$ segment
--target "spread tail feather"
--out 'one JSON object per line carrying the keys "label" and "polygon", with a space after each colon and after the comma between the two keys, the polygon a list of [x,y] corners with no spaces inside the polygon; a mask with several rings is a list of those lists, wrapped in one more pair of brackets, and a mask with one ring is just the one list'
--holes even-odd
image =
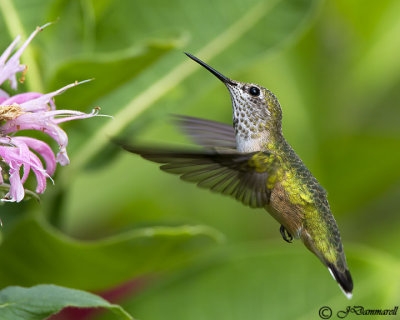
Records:
{"label": "spread tail feather", "polygon": [[353,281],[350,273],[348,269],[347,268],[343,271],[338,270],[333,264],[328,264],[327,266],[329,271],[334,279],[338,282],[339,286],[348,299],[352,298],[353,285]]}

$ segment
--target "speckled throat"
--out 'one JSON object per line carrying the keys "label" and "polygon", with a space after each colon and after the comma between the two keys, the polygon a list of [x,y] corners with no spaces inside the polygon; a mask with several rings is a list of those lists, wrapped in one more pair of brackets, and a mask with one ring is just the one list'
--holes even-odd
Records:
{"label": "speckled throat", "polygon": [[[280,106],[278,100],[272,92],[256,84],[235,82],[235,85],[228,84],[226,85],[230,93],[232,102],[233,114],[233,124],[236,136],[237,148],[240,152],[250,152],[265,149],[266,144],[279,140],[282,136],[281,125],[282,115]],[[250,87],[255,87],[261,90],[259,95],[255,97],[248,92]]]}

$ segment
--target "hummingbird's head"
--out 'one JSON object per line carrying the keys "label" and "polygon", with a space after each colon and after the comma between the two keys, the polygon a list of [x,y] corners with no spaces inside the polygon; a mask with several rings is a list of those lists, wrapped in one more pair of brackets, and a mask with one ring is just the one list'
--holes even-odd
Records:
{"label": "hummingbird's head", "polygon": [[[190,54],[185,54],[201,65],[213,74],[225,84],[229,91],[231,96],[233,111],[233,124],[235,131],[238,144],[238,149],[248,149],[247,147],[241,148],[240,145],[244,145],[248,142],[263,140],[262,142],[267,142],[274,136],[282,134],[281,128],[282,112],[279,102],[273,93],[267,89],[259,85],[251,83],[244,83],[229,79],[202,61]],[[254,144],[250,149],[257,148]]]}
{"label": "hummingbird's head", "polygon": [[236,133],[246,139],[256,138],[257,135],[265,131],[274,132],[281,132],[282,111],[279,102],[273,93],[267,89],[259,85],[252,83],[246,83],[230,80],[230,82],[225,83],[230,93],[232,102],[233,112],[233,122]]}

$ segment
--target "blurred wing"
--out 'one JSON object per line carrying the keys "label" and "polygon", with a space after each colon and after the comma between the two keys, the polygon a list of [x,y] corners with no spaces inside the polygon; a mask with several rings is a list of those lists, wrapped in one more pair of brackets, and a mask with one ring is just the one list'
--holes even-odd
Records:
{"label": "blurred wing", "polygon": [[278,163],[277,159],[272,155],[266,152],[260,152],[247,154],[235,153],[219,153],[211,151],[187,152],[180,152],[163,149],[151,149],[121,144],[123,148],[130,152],[138,154],[151,161],[164,164],[159,168],[167,172],[180,175],[183,180],[197,183],[198,186],[217,192],[234,197],[242,202],[246,205],[253,207],[263,207],[268,204],[272,188],[269,182],[274,181],[273,176],[275,174]]}
{"label": "blurred wing", "polygon": [[177,124],[186,135],[187,135],[196,143],[207,148],[219,148],[236,149],[236,142],[235,133],[233,127],[230,125],[213,121],[197,118],[187,116],[175,115],[174,119]]}

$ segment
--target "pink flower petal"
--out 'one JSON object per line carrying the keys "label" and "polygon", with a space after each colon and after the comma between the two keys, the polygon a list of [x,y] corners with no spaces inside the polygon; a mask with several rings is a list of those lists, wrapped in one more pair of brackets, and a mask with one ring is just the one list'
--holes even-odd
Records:
{"label": "pink flower petal", "polygon": [[38,98],[39,97],[43,95],[41,93],[31,92],[27,92],[29,93],[24,93],[15,95],[2,102],[2,105],[11,105],[15,103],[20,104],[21,104],[27,101]]}
{"label": "pink flower petal", "polygon": [[2,102],[7,100],[9,97],[9,95],[4,91],[0,89],[0,105],[2,105]]}
{"label": "pink flower petal", "polygon": [[49,25],[49,23],[37,28],[35,30],[17,51],[8,59],[12,51],[16,45],[19,41],[20,37],[18,36],[5,51],[0,58],[0,85],[7,79],[11,82],[10,83],[12,89],[17,89],[17,83],[15,73],[25,70],[26,66],[24,65],[20,65],[19,59],[23,52],[38,32],[42,30]]}
{"label": "pink flower petal", "polygon": [[[27,178],[31,169],[32,169],[36,177],[37,183],[36,193],[44,193],[46,186],[46,179],[50,177],[44,169],[41,161],[38,156],[29,150],[28,145],[24,142],[27,141],[31,145],[38,149],[43,148],[46,143],[39,141],[39,143],[32,138],[20,137],[12,138],[7,141],[3,138],[1,141],[13,146],[0,146],[0,156],[4,162],[6,162],[10,168],[9,170],[10,176],[9,180],[10,182],[10,190],[2,201],[14,201],[18,202],[23,199],[24,195],[23,185]],[[20,169],[22,165],[24,168],[22,179],[20,175]],[[53,162],[55,162],[54,157],[53,153]]]}
{"label": "pink flower petal", "polygon": [[14,157],[23,163],[23,175],[21,179],[22,183],[25,183],[29,175],[30,170],[31,168],[31,164],[30,157],[31,153],[27,145],[24,143],[17,142],[12,139],[12,143],[16,145],[17,148],[14,150],[17,155]]}
{"label": "pink flower petal", "polygon": [[2,200],[2,201],[19,202],[23,199],[25,194],[22,182],[21,182],[19,170],[21,166],[15,165],[14,166],[10,166],[10,190]]}
{"label": "pink flower petal", "polygon": [[48,145],[48,144],[40,140],[28,137],[27,137],[17,136],[19,137],[14,137],[13,136],[12,141],[19,140],[23,142],[31,149],[38,153],[44,160],[46,164],[46,172],[50,177],[55,172],[56,166],[56,161],[55,156],[52,150]]}
{"label": "pink flower petal", "polygon": [[55,96],[60,94],[64,92],[70,88],[86,82],[91,81],[92,80],[86,80],[79,82],[75,82],[65,86],[57,90],[50,93],[44,94],[34,99],[25,102],[20,104],[20,106],[23,110],[24,111],[36,112],[41,111],[45,111],[49,109],[48,104],[51,103],[51,99]]}
{"label": "pink flower petal", "polygon": [[36,177],[37,183],[36,193],[42,193],[45,191],[46,185],[46,180],[48,176],[42,165],[42,164],[39,158],[33,153],[30,154],[30,159],[33,165],[32,164],[31,168],[34,173]]}
{"label": "pink flower petal", "polygon": [[14,163],[14,166],[17,165],[20,167],[24,164],[23,176],[21,180],[23,184],[28,177],[30,169],[30,152],[26,144],[16,141],[12,141],[12,139],[8,139],[10,140],[6,143],[11,146],[0,146],[0,157],[11,167]]}
{"label": "pink flower petal", "polygon": [[17,36],[16,38],[10,45],[3,53],[0,58],[0,86],[5,80],[9,79],[11,84],[12,89],[16,89],[16,82],[15,73],[21,71],[25,70],[25,66],[20,66],[18,61],[17,65],[15,65],[15,61],[7,62],[6,61],[10,55],[15,46],[17,45],[20,39],[20,36]]}
{"label": "pink flower petal", "polygon": [[60,110],[47,112],[50,114],[55,117],[54,118],[53,120],[55,124],[59,124],[68,121],[82,119],[93,117],[98,115],[99,111],[99,109],[93,109],[91,113],[85,113],[77,111],[67,110]]}
{"label": "pink flower petal", "polygon": [[20,36],[18,35],[14,40],[7,48],[0,57],[0,68],[4,66],[6,62],[6,61],[10,55],[14,48],[18,43],[20,40]]}

